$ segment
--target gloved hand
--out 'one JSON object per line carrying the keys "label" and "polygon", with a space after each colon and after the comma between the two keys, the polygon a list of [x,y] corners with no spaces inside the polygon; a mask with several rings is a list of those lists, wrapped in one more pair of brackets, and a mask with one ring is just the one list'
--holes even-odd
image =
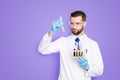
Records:
{"label": "gloved hand", "polygon": [[54,21],[53,20],[52,26],[50,32],[51,34],[55,34],[58,29],[63,26],[63,22],[59,19]]}
{"label": "gloved hand", "polygon": [[90,69],[89,68],[88,60],[84,57],[86,56],[80,56],[78,57],[77,58],[78,62],[79,62],[81,67],[86,70]]}

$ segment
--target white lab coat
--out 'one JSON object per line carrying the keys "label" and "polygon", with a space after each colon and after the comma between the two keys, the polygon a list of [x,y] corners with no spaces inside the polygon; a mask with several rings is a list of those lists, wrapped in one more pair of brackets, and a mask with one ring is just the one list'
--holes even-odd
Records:
{"label": "white lab coat", "polygon": [[60,72],[58,80],[91,80],[91,77],[100,76],[103,72],[103,62],[100,50],[98,45],[97,42],[87,37],[87,35],[85,34],[80,37],[79,37],[82,44],[82,48],[88,50],[86,56],[87,59],[89,64],[89,69],[90,70],[86,71],[82,68],[81,67],[77,60],[76,61],[73,57],[73,50],[75,47],[75,40],[76,36],[72,35],[71,35],[67,37],[62,37],[58,39],[57,40],[52,42],[52,37],[48,37],[48,36],[47,32],[42,39],[38,47],[38,51],[43,54],[48,54],[55,53],[59,52],[60,54]]}

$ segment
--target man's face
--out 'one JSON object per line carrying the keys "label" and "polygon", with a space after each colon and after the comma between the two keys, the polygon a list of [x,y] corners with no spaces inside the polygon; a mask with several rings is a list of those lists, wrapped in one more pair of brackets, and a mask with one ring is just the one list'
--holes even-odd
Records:
{"label": "man's face", "polygon": [[82,21],[82,17],[80,16],[76,17],[72,17],[70,18],[70,22],[71,30],[74,35],[78,35],[83,32],[85,24],[85,21]]}

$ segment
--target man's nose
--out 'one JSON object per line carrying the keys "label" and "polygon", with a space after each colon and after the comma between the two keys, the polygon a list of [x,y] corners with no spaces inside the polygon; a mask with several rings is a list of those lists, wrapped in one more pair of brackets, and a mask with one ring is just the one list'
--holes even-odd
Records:
{"label": "man's nose", "polygon": [[77,27],[75,26],[77,25],[73,24],[73,28]]}

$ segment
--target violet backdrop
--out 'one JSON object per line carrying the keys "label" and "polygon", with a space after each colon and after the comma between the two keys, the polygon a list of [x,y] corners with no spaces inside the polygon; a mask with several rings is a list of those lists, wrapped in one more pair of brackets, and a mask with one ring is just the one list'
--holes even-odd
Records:
{"label": "violet backdrop", "polygon": [[95,40],[99,43],[103,58],[104,62],[104,72],[102,76],[94,78],[91,79],[94,80],[117,80],[119,79],[120,65],[119,59],[120,53],[119,55],[120,49],[120,35],[119,37],[120,31],[120,20],[119,22],[120,16],[120,8],[119,10],[120,4],[119,6],[120,1],[118,0],[0,0],[0,80],[57,80],[59,73],[59,54],[43,55],[37,51],[37,48],[40,41],[44,34],[50,30],[51,25],[52,21],[58,19],[62,15],[64,24],[65,30],[64,34],[61,29],[54,35],[53,40],[54,40],[62,36],[67,36],[71,34],[70,28],[69,25],[69,17],[71,12],[75,10],[80,10],[84,11],[87,15],[87,25],[85,29],[86,34],[90,37]]}

